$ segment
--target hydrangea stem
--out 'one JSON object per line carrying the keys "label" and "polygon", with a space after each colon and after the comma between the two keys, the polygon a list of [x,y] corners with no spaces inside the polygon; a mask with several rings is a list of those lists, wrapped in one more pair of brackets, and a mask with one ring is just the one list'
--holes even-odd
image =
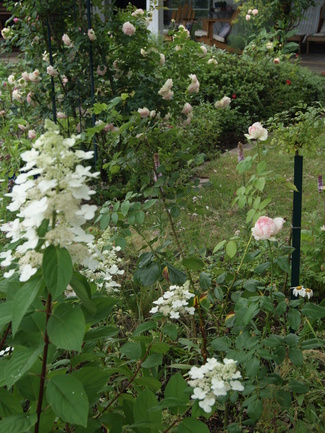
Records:
{"label": "hydrangea stem", "polygon": [[37,421],[35,425],[34,433],[38,433],[40,426],[40,419],[42,410],[42,406],[44,391],[46,375],[47,367],[47,360],[49,344],[49,339],[47,329],[48,321],[51,315],[52,309],[52,300],[50,292],[47,297],[46,310],[46,318],[44,338],[44,343],[42,365],[38,400],[36,414],[37,412]]}

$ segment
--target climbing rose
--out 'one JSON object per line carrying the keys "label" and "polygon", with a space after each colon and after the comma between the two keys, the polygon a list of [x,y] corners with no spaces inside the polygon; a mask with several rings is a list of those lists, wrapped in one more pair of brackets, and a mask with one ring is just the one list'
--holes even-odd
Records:
{"label": "climbing rose", "polygon": [[66,34],[65,33],[62,37],[62,40],[64,44],[68,46],[72,46],[72,42],[68,35]]}
{"label": "climbing rose", "polygon": [[89,29],[88,32],[88,37],[90,41],[95,41],[97,38],[95,33],[93,29]]}
{"label": "climbing rose", "polygon": [[149,110],[147,110],[149,109],[145,107],[143,108],[139,108],[138,111],[139,115],[140,113],[141,118],[145,118],[149,116],[150,114]]}
{"label": "climbing rose", "polygon": [[273,61],[274,64],[279,64],[280,63],[280,59],[279,58],[275,58]]}
{"label": "climbing rose", "polygon": [[255,225],[252,229],[252,233],[253,237],[257,240],[275,240],[274,236],[281,230],[285,221],[284,219],[280,217],[273,219],[266,216],[261,216],[257,221]]}
{"label": "climbing rose", "polygon": [[129,22],[125,22],[123,25],[122,30],[126,35],[131,36],[135,33],[136,30],[134,26]]}
{"label": "climbing rose", "polygon": [[231,101],[231,99],[229,97],[225,96],[223,98],[215,103],[215,108],[225,108],[230,105]]}

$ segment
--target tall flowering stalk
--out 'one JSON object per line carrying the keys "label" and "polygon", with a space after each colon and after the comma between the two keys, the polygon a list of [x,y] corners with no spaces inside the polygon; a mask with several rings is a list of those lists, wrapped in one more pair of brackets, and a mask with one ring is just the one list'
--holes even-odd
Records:
{"label": "tall flowering stalk", "polygon": [[0,228],[13,243],[19,243],[15,250],[9,249],[0,253],[1,266],[11,268],[4,276],[9,278],[18,268],[19,278],[21,282],[27,281],[41,266],[43,257],[42,252],[49,245],[60,246],[68,250],[74,263],[80,263],[86,266],[90,264],[87,244],[92,243],[95,238],[83,230],[82,225],[93,218],[97,209],[96,205],[82,204],[84,200],[89,200],[94,193],[86,183],[88,179],[97,178],[99,173],[91,173],[90,166],[85,167],[80,163],[93,157],[93,151],[85,152],[81,150],[72,151],[73,147],[76,143],[76,138],[63,138],[59,133],[58,127],[48,119],[45,123],[46,132],[33,143],[31,150],[22,153],[21,157],[25,164],[16,180],[15,185],[8,195],[13,200],[7,208],[13,212],[17,212],[17,218],[13,221],[5,224]]}

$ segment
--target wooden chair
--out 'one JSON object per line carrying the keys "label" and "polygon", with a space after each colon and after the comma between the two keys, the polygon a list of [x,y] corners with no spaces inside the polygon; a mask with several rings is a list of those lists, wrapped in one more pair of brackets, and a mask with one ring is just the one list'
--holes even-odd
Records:
{"label": "wooden chair", "polygon": [[178,9],[173,11],[172,15],[172,19],[174,20],[176,25],[184,25],[184,27],[186,27],[190,24],[192,24],[195,18],[195,11],[192,7],[187,4],[185,4],[181,6],[180,5]]}
{"label": "wooden chair", "polygon": [[[198,41],[203,42],[211,46],[213,45],[218,48],[234,53],[242,54],[242,51],[227,44],[227,39],[232,29],[232,27],[238,16],[240,12],[240,6],[235,10],[234,10],[230,18],[211,18],[203,20],[203,29],[207,29],[202,31],[201,36],[196,32]],[[215,23],[221,23],[222,27],[218,33],[214,32],[213,27]]]}

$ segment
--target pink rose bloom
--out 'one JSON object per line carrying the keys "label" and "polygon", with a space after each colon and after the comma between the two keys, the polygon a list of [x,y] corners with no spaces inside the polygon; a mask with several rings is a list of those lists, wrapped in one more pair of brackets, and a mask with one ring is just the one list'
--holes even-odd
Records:
{"label": "pink rose bloom", "polygon": [[88,37],[90,41],[95,41],[97,39],[96,36],[96,35],[93,29],[89,29],[88,32]]}
{"label": "pink rose bloom", "polygon": [[29,129],[28,134],[29,139],[35,139],[37,135],[35,130],[30,130]]}
{"label": "pink rose bloom", "polygon": [[252,12],[252,13],[255,17],[258,13],[258,10],[257,9],[253,9]]}
{"label": "pink rose bloom", "polygon": [[182,112],[185,115],[187,115],[192,112],[193,108],[191,105],[192,104],[186,103],[185,102]]}
{"label": "pink rose bloom", "polygon": [[171,89],[173,85],[173,80],[168,78],[162,88],[158,91],[158,93],[164,100],[168,100],[172,99],[174,93]]}
{"label": "pink rose bloom", "polygon": [[56,69],[52,66],[51,65],[47,67],[47,72],[49,75],[53,77],[58,75],[58,73]]}
{"label": "pink rose bloom", "polygon": [[139,108],[138,111],[139,115],[140,113],[141,118],[145,118],[149,117],[150,113],[148,109],[149,108],[143,107],[145,108]]}
{"label": "pink rose bloom", "polygon": [[231,101],[231,98],[230,98],[226,96],[223,97],[223,98],[215,103],[215,108],[225,108],[230,105]]}
{"label": "pink rose bloom", "polygon": [[38,69],[35,70],[31,73],[29,75],[29,80],[32,82],[39,82],[41,79],[39,75],[40,74]]}
{"label": "pink rose bloom", "polygon": [[280,63],[280,59],[279,58],[275,58],[273,61],[274,64],[279,64]]}
{"label": "pink rose bloom", "polygon": [[253,140],[258,139],[262,141],[263,141],[267,140],[268,136],[268,131],[264,128],[262,126],[260,122],[257,122],[248,128],[248,130],[249,134],[245,134],[246,138]]}
{"label": "pink rose bloom", "polygon": [[5,110],[1,110],[0,113],[0,117],[5,115]]}
{"label": "pink rose bloom", "polygon": [[22,131],[24,131],[29,127],[22,124],[18,124],[18,128]]}
{"label": "pink rose bloom", "polygon": [[138,16],[142,16],[144,14],[144,10],[140,8],[141,9],[137,9],[133,12],[132,13],[131,15],[136,17]]}
{"label": "pink rose bloom", "polygon": [[250,8],[248,11],[248,14],[251,14],[252,12],[252,10]]}
{"label": "pink rose bloom", "polygon": [[122,29],[123,33],[129,36],[132,36],[135,32],[136,30],[134,26],[129,22],[125,22],[123,25]]}
{"label": "pink rose bloom", "polygon": [[271,241],[275,240],[274,237],[282,228],[285,221],[284,219],[280,217],[273,219],[266,216],[261,216],[257,221],[255,225],[252,229],[252,233],[253,237],[257,240],[271,240]]}
{"label": "pink rose bloom", "polygon": [[207,48],[203,45],[202,46],[201,44],[200,49],[202,52],[201,56],[203,57],[206,56],[207,52]]}
{"label": "pink rose bloom", "polygon": [[30,91],[27,95],[27,101],[29,104],[32,103],[32,99],[33,93],[31,92]]}
{"label": "pink rose bloom", "polygon": [[98,65],[97,69],[96,71],[98,75],[103,76],[105,75],[107,71],[107,67],[102,65]]}
{"label": "pink rose bloom", "polygon": [[21,94],[19,90],[18,89],[14,89],[12,93],[12,98],[18,102],[23,102],[23,99]]}
{"label": "pink rose bloom", "polygon": [[247,22],[248,21],[252,18],[251,17],[248,13],[245,18],[246,18]]}
{"label": "pink rose bloom", "polygon": [[16,17],[13,19],[14,23],[16,23],[20,21],[20,19]]}
{"label": "pink rose bloom", "polygon": [[22,77],[25,81],[29,81],[30,80],[29,76],[29,72],[28,74],[26,71],[22,73]]}
{"label": "pink rose bloom", "polygon": [[72,46],[72,42],[68,35],[66,34],[65,33],[62,37],[62,40],[64,44],[68,46]]}

